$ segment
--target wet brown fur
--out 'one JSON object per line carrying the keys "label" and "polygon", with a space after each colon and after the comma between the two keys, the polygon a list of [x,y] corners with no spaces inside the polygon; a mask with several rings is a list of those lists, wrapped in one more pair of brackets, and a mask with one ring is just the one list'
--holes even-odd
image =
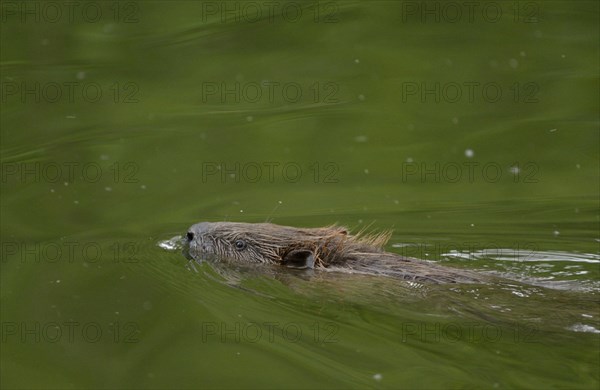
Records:
{"label": "wet brown fur", "polygon": [[[448,283],[463,282],[479,282],[485,279],[481,275],[453,268],[444,267],[434,263],[405,257],[384,251],[383,248],[391,236],[391,232],[369,233],[363,230],[354,235],[349,234],[347,229],[335,225],[322,228],[298,228],[265,223],[255,223],[216,222],[197,224],[191,227],[188,234],[193,233],[193,238],[189,244],[189,253],[194,257],[216,256],[242,262],[257,263],[283,264],[286,255],[297,250],[308,250],[314,254],[314,268],[390,276],[408,280]],[[236,250],[235,242],[242,239],[247,245],[243,250]]]}

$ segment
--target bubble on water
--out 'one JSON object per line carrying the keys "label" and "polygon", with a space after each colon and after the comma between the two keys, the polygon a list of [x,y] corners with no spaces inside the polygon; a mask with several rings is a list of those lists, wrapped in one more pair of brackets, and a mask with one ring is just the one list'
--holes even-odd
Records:
{"label": "bubble on water", "polygon": [[104,191],[111,192],[112,190],[112,188],[107,186],[108,187],[103,188],[106,190]]}
{"label": "bubble on water", "polygon": [[567,55],[563,54],[562,53],[561,58],[566,58],[566,56]]}
{"label": "bubble on water", "polygon": [[525,57],[526,56],[526,52],[524,51],[520,51],[520,55],[521,57]]}
{"label": "bubble on water", "polygon": [[353,139],[357,142],[362,143],[367,142],[368,138],[368,137],[364,135],[361,135],[356,137]]}
{"label": "bubble on water", "polygon": [[577,164],[575,165],[577,169],[580,169],[581,167],[581,165],[579,164]]}
{"label": "bubble on water", "polygon": [[452,118],[452,122],[453,124],[457,124],[459,123],[459,119],[457,117],[453,117],[455,118]]}
{"label": "bubble on water", "polygon": [[73,203],[77,205],[79,204],[79,201],[77,200],[76,199]]}
{"label": "bubble on water", "polygon": [[517,59],[513,58],[512,57],[509,61],[509,64],[511,68],[516,69],[518,67],[519,63]]}
{"label": "bubble on water", "polygon": [[414,161],[412,157],[407,157],[405,161],[408,163],[412,163]]}
{"label": "bubble on water", "polygon": [[109,155],[103,154],[101,156],[100,154],[100,159],[104,161],[108,160],[110,159]]}
{"label": "bubble on water", "polygon": [[364,95],[363,94],[359,94],[361,95],[358,95],[358,99],[361,101],[364,101],[366,99]]}
{"label": "bubble on water", "polygon": [[146,185],[142,185],[139,187],[143,190],[146,190],[147,186],[146,188]]}
{"label": "bubble on water", "polygon": [[357,64],[361,62],[360,61],[358,58],[353,61]]}
{"label": "bubble on water", "polygon": [[242,209],[240,209],[239,212],[242,213],[245,211]]}
{"label": "bubble on water", "polygon": [[76,78],[79,80],[83,80],[86,76],[86,72],[84,71],[80,71],[76,74]]}
{"label": "bubble on water", "polygon": [[56,191],[54,189],[50,189],[50,192],[53,193]]}
{"label": "bubble on water", "polygon": [[561,233],[557,230],[556,229],[553,233],[554,236],[559,236],[560,234]]}
{"label": "bubble on water", "polygon": [[474,155],[474,151],[471,149],[466,149],[464,153],[467,158],[472,158]]}
{"label": "bubble on water", "polygon": [[64,118],[71,119],[76,119],[76,116],[74,115],[69,115]]}
{"label": "bubble on water", "polygon": [[512,166],[511,168],[510,166],[509,172],[515,175],[519,174],[520,172],[520,168],[517,166]]}
{"label": "bubble on water", "polygon": [[382,379],[382,374],[378,373],[377,373],[373,375],[373,379],[377,381],[381,381]]}
{"label": "bubble on water", "polygon": [[367,174],[369,174],[369,169],[364,169],[364,173]]}
{"label": "bubble on water", "polygon": [[254,116],[247,116],[246,119],[247,122],[252,122],[254,118],[252,117]]}
{"label": "bubble on water", "polygon": [[552,128],[554,129],[550,129],[549,132],[552,132],[550,133],[555,132],[557,131],[557,128]]}

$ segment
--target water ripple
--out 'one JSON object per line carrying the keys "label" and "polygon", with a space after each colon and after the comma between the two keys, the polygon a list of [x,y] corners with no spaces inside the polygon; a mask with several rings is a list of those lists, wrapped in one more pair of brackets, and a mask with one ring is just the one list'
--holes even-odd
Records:
{"label": "water ripple", "polygon": [[453,250],[443,254],[442,257],[451,258],[455,258],[471,260],[482,260],[484,259],[502,261],[535,262],[562,261],[581,263],[591,263],[596,264],[600,263],[600,255],[589,253],[577,253],[562,251],[539,251],[511,249],[495,249],[486,249],[469,252],[470,251],[461,251]]}

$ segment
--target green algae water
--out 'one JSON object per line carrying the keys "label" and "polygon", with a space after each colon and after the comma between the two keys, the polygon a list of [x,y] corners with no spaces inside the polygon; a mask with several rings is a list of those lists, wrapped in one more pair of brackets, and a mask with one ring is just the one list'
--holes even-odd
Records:
{"label": "green algae water", "polygon": [[[360,1],[106,1],[73,2],[3,1],[0,8],[1,156],[1,388],[8,389],[400,388],[572,388],[597,389],[600,382],[599,91],[599,6],[597,1],[486,1],[482,2]],[[176,240],[195,222],[224,220],[312,227],[340,224],[354,232],[394,230],[385,250],[501,277],[498,282],[479,285],[426,285],[403,283],[390,278],[326,272],[266,272],[189,263]]]}

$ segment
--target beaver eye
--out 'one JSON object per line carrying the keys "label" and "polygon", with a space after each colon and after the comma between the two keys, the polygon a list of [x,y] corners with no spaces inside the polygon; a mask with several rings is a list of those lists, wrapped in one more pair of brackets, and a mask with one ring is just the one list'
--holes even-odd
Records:
{"label": "beaver eye", "polygon": [[236,249],[241,251],[241,250],[245,249],[247,245],[245,241],[243,240],[236,240],[234,244]]}
{"label": "beaver eye", "polygon": [[187,238],[190,242],[191,241],[194,239],[194,233],[192,232],[187,232]]}

